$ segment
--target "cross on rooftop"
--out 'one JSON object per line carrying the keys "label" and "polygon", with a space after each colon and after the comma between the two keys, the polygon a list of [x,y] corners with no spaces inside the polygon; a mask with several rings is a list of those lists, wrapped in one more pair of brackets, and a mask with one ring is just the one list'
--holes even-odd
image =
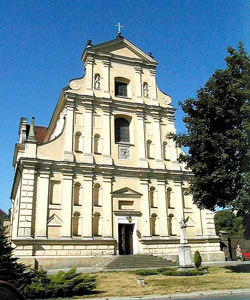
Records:
{"label": "cross on rooftop", "polygon": [[121,34],[121,28],[125,27],[121,25],[119,21],[118,24],[117,24],[114,26],[118,27],[118,34]]}

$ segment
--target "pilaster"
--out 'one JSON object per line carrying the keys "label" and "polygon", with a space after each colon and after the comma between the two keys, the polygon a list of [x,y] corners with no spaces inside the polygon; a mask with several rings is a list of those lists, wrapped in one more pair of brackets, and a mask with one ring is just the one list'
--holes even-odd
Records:
{"label": "pilaster", "polygon": [[102,163],[106,165],[112,165],[113,161],[112,162],[111,151],[111,122],[110,117],[111,119],[110,113],[110,109],[109,107],[105,107],[104,109],[103,107],[103,151],[102,155],[103,155],[102,159]]}
{"label": "pilaster", "polygon": [[135,76],[136,92],[136,102],[139,103],[143,103],[142,90],[142,80],[141,76],[142,72],[142,68],[137,66],[135,68]]}
{"label": "pilaster", "polygon": [[92,104],[87,103],[89,104],[85,105],[85,109],[84,126],[85,130],[84,149],[84,153],[83,162],[88,163],[93,163],[92,143],[92,138],[93,122],[93,118],[92,113],[93,109]]}
{"label": "pilaster", "polygon": [[[176,160],[178,160],[178,157],[176,144],[171,138],[168,142],[170,146],[169,150],[170,150],[171,168],[173,170],[180,170],[180,163]],[[176,131],[174,125],[174,121],[169,121],[169,128],[168,133],[175,133]]]}
{"label": "pilaster", "polygon": [[168,214],[167,212],[166,193],[166,184],[165,180],[158,180],[157,184],[158,186],[158,206],[159,210],[160,228],[160,237],[163,238],[169,238],[168,225],[167,218]]}
{"label": "pilaster", "polygon": [[69,169],[68,173],[66,170],[63,174],[62,185],[62,221],[63,219],[62,228],[62,238],[71,238],[72,234],[72,215],[73,195],[73,174]]}
{"label": "pilaster", "polygon": [[103,202],[103,238],[106,239],[111,239],[113,238],[112,219],[113,212],[112,205],[112,194],[111,196],[112,188],[112,176],[107,176],[103,177],[103,197],[104,201]]}
{"label": "pilaster", "polygon": [[200,218],[202,218],[201,214],[202,214],[201,210],[195,205],[193,205],[194,216],[195,226],[195,234],[196,238],[200,238],[203,236],[202,223],[202,219]]}
{"label": "pilaster", "polygon": [[18,237],[23,237],[27,238],[29,237],[33,237],[34,218],[34,202],[35,180],[35,176],[36,172],[34,166],[28,166],[26,167],[28,168],[24,167],[22,177],[21,195],[20,202],[20,208],[18,224]]}
{"label": "pilaster", "polygon": [[103,97],[106,98],[110,98],[110,68],[111,64],[109,60],[103,60]]}
{"label": "pilaster", "polygon": [[148,179],[141,179],[140,184],[140,189],[142,196],[141,201],[141,205],[142,221],[141,228],[142,232],[141,233],[142,239],[150,239],[152,238],[150,230],[150,215],[149,196],[149,184]]}
{"label": "pilaster", "polygon": [[74,99],[67,98],[66,107],[66,123],[65,134],[64,153],[64,160],[67,161],[73,162],[74,161],[73,148],[73,142],[74,122]]}
{"label": "pilaster", "polygon": [[150,69],[150,79],[151,89],[151,93],[150,93],[152,101],[152,105],[160,106],[159,105],[159,104],[157,100],[156,87],[156,79],[155,74],[156,76],[156,70],[154,69]]}
{"label": "pilaster", "polygon": [[92,201],[93,195],[93,175],[91,174],[85,174],[83,180],[83,187],[84,195],[82,207],[83,215],[82,229],[82,233],[83,239],[93,239],[93,230],[92,226],[93,222],[93,199]]}
{"label": "pilaster", "polygon": [[93,96],[93,70],[94,58],[92,57],[88,57],[85,62],[85,68],[86,76],[85,74],[86,80],[86,87],[85,94],[91,96]]}
{"label": "pilaster", "polygon": [[39,238],[47,238],[47,224],[48,216],[49,186],[50,174],[50,170],[45,170],[47,171],[39,171],[39,174],[37,180],[37,191],[36,220],[36,237]]}
{"label": "pilaster", "polygon": [[145,139],[145,133],[144,118],[144,114],[140,112],[138,112],[137,115],[137,120],[138,136],[138,147],[139,163],[139,167],[142,168],[148,168],[148,163],[146,158]]}
{"label": "pilaster", "polygon": [[184,216],[183,198],[182,191],[182,180],[179,178],[175,178],[174,181],[174,188],[173,186],[175,201],[175,207],[177,227],[177,235],[181,234],[180,233],[180,228],[179,223]]}
{"label": "pilaster", "polygon": [[162,146],[161,139],[160,122],[160,118],[158,115],[154,115],[153,118],[153,132],[155,144],[155,159],[156,169],[164,169],[165,167],[164,161],[162,155]]}
{"label": "pilaster", "polygon": [[213,237],[213,238],[217,237],[215,230],[214,219],[214,213],[211,211],[205,209],[201,211],[202,220],[203,228],[203,232],[206,237]]}

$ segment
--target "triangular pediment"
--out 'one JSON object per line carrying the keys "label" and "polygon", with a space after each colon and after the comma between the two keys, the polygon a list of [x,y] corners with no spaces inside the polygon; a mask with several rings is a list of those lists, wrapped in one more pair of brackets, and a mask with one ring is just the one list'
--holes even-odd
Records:
{"label": "triangular pediment", "polygon": [[105,53],[110,54],[114,56],[134,59],[139,60],[150,63],[156,65],[157,65],[157,61],[143,51],[126,39],[124,38],[117,38],[115,39],[110,41],[86,48],[84,53],[83,58],[87,52],[92,51],[96,53],[96,54],[101,53]]}
{"label": "triangular pediment", "polygon": [[119,196],[137,197],[141,197],[142,195],[142,194],[131,189],[127,187],[123,188],[113,192],[112,194],[113,196],[117,196],[121,197]]}
{"label": "triangular pediment", "polygon": [[62,220],[55,214],[53,214],[48,220],[48,225],[51,226],[62,226]]}

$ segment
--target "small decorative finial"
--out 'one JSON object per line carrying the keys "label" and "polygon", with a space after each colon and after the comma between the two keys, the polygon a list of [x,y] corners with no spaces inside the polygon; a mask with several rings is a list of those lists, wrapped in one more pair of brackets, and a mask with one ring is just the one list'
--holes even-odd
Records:
{"label": "small decorative finial", "polygon": [[121,25],[120,22],[117,22],[119,23],[114,26],[118,27],[118,36],[116,37],[121,37],[121,28],[125,27]]}
{"label": "small decorative finial", "polygon": [[34,121],[34,117],[32,117],[30,126],[29,133],[28,137],[26,141],[29,142],[37,142],[35,138],[35,128]]}
{"label": "small decorative finial", "polygon": [[91,40],[88,40],[87,43],[86,47],[92,47],[93,45]]}
{"label": "small decorative finial", "polygon": [[148,55],[152,58],[154,58],[152,54],[152,52],[148,52]]}

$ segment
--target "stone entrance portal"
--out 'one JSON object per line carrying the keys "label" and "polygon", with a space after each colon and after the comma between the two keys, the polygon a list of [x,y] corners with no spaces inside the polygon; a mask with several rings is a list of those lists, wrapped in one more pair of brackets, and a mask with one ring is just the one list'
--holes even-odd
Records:
{"label": "stone entrance portal", "polygon": [[119,224],[118,228],[119,240],[119,255],[129,255],[133,254],[133,236],[134,224]]}

